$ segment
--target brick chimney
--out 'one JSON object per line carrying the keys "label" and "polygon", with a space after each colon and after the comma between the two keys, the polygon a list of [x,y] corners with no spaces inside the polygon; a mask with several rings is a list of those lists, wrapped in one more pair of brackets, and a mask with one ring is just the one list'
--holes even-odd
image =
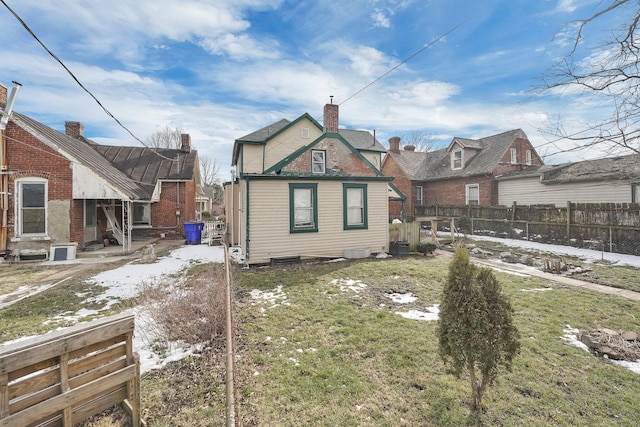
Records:
{"label": "brick chimney", "polygon": [[0,105],[4,107],[5,106],[6,106],[8,94],[8,87],[0,83]]}
{"label": "brick chimney", "polygon": [[416,148],[415,145],[408,145],[404,146],[404,148],[405,151],[414,152]]}
{"label": "brick chimney", "polygon": [[338,133],[339,125],[339,105],[330,103],[332,104],[326,104],[324,108],[324,115],[323,124],[325,133]]}
{"label": "brick chimney", "polygon": [[82,123],[77,121],[65,121],[65,134],[75,139],[77,139],[84,136],[84,127]]}
{"label": "brick chimney", "polygon": [[189,153],[191,152],[191,139],[189,134],[181,134],[181,147],[180,149],[182,152]]}
{"label": "brick chimney", "polygon": [[400,137],[395,136],[388,139],[390,148],[389,151],[393,152],[394,153],[399,153],[400,151],[399,144],[400,146]]}

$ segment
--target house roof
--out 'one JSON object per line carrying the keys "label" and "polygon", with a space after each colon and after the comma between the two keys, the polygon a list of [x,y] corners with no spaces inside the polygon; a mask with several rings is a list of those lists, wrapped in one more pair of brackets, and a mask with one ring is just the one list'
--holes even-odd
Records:
{"label": "house roof", "polygon": [[640,181],[640,154],[633,154],[631,155],[589,160],[562,165],[555,168],[542,174],[542,182],[549,184],[584,181],[595,181],[619,180]]}
{"label": "house roof", "polygon": [[131,178],[152,191],[158,181],[163,180],[188,181],[194,177],[197,160],[197,151],[184,152],[179,149],[135,147],[95,145],[94,149],[98,152],[114,166]]}
{"label": "house roof", "polygon": [[506,173],[497,178],[500,180],[504,180],[533,177],[539,178],[542,183],[547,184],[556,184],[573,182],[618,180],[634,182],[640,182],[640,154],[631,154],[631,155],[589,160],[579,162],[556,165],[531,166],[520,171],[515,171]]}
{"label": "house roof", "polygon": [[15,124],[36,137],[41,141],[71,160],[86,167],[91,170],[113,188],[133,200],[147,200],[151,195],[144,186],[132,180],[124,173],[115,167],[83,139],[79,140],[57,131],[24,115],[14,112],[11,119]]}
{"label": "house roof", "polygon": [[398,165],[404,172],[407,177],[411,180],[418,180],[423,179],[426,170],[427,152],[403,151],[397,152],[389,151],[388,155],[395,160]]}
{"label": "house roof", "polygon": [[[477,154],[470,159],[465,159],[464,168],[457,170],[451,170],[449,152],[449,147],[427,153],[427,163],[422,180],[426,181],[460,177],[474,176],[492,173],[507,150],[517,138],[527,139],[526,134],[520,129],[516,129],[476,140],[471,140],[454,137],[453,141],[465,141],[470,148],[478,149]],[[473,145],[468,141],[474,141]]]}
{"label": "house roof", "polygon": [[[241,144],[265,144],[276,135],[288,127],[305,118],[309,120],[320,129],[322,129],[321,125],[306,112],[292,122],[286,119],[282,119],[235,140],[234,144],[232,160],[232,165],[237,164]],[[346,141],[359,151],[365,151],[386,152],[385,148],[370,132],[361,130],[355,130],[339,129],[338,132]]]}

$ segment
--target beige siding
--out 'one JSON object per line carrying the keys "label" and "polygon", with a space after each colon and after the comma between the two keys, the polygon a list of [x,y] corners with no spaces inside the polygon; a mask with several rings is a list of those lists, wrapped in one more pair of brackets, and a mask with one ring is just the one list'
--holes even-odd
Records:
{"label": "beige siding", "polygon": [[248,174],[263,173],[263,151],[264,147],[262,145],[242,144],[242,169],[241,173],[250,173]]}
{"label": "beige siding", "polygon": [[341,181],[318,181],[318,232],[302,233],[290,233],[289,222],[289,183],[295,181],[253,180],[249,182],[250,212],[249,234],[250,240],[248,263],[261,263],[268,262],[273,258],[300,256],[304,258],[327,257],[342,257],[345,249],[370,249],[371,253],[385,252],[388,248],[388,203],[386,182],[368,182],[368,230],[343,230],[343,194]]}
{"label": "beige siding", "polygon": [[371,163],[374,165],[379,172],[381,169],[381,156],[379,152],[372,152],[364,151],[360,153]]}
{"label": "beige siding", "polygon": [[512,205],[514,201],[519,205],[554,204],[559,207],[564,207],[568,201],[575,203],[631,203],[631,184],[619,182],[585,182],[547,185],[540,183],[539,178],[533,178],[507,180],[498,182],[499,205]]}
{"label": "beige siding", "polygon": [[[287,129],[276,137],[268,142],[265,148],[265,170],[271,167],[281,161],[300,148],[311,143],[322,135],[322,130],[318,129],[310,120],[303,119]],[[309,138],[302,139],[302,129],[306,127],[309,131]]]}

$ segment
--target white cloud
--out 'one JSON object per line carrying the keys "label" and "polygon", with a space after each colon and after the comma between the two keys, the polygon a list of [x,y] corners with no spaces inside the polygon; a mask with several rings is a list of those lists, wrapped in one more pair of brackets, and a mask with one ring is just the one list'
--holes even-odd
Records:
{"label": "white cloud", "polygon": [[374,11],[374,12],[371,16],[372,22],[373,20],[374,27],[383,28],[390,28],[391,24],[390,25],[390,20],[385,14],[382,10],[378,9]]}

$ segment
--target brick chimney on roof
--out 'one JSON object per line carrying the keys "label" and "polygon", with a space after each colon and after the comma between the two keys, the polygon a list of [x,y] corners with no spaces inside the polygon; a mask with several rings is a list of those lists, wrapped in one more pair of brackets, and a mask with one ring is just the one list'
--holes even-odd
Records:
{"label": "brick chimney on roof", "polygon": [[415,145],[407,145],[403,147],[405,151],[414,152],[416,148],[416,146]]}
{"label": "brick chimney on roof", "polygon": [[191,139],[189,134],[181,134],[181,147],[180,149],[182,152],[189,153],[191,152]]}
{"label": "brick chimney on roof", "polygon": [[339,105],[330,103],[325,105],[324,109],[324,113],[323,124],[325,133],[338,133],[339,125]]}
{"label": "brick chimney on roof", "polygon": [[82,123],[77,121],[65,121],[65,134],[75,139],[77,139],[84,136],[84,127]]}
{"label": "brick chimney on roof", "polygon": [[399,153],[400,151],[399,144],[400,146],[400,137],[395,136],[388,139],[390,148],[389,151],[393,152],[394,153]]}
{"label": "brick chimney on roof", "polygon": [[4,106],[2,107],[6,106],[8,95],[8,87],[0,83],[0,105]]}

